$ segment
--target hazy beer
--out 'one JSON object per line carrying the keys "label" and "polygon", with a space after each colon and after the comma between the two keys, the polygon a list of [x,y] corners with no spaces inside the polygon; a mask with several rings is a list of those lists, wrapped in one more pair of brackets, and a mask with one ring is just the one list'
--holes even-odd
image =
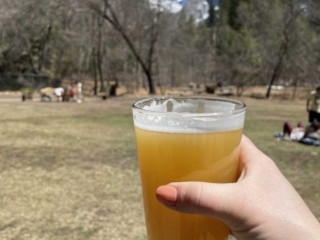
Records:
{"label": "hazy beer", "polygon": [[[157,187],[171,182],[190,181],[198,181],[224,183],[236,181],[238,167],[239,145],[241,139],[244,116],[244,106],[237,102],[228,103],[224,100],[192,100],[188,103],[186,99],[171,100],[170,105],[182,104],[176,109],[172,106],[164,108],[158,106],[168,104],[168,100],[163,99],[156,105],[147,107],[147,109],[134,109],[135,127],[142,183],[147,230],[149,240],[223,240],[228,238],[229,230],[227,226],[219,221],[205,216],[179,213],[166,208],[156,200],[155,193]],[[215,108],[205,107],[205,104],[219,104],[219,101],[226,105],[221,108]],[[221,113],[215,114],[207,111],[215,111],[214,109],[221,111],[226,108],[230,113],[226,116]],[[238,116],[232,115],[232,111],[238,112]],[[229,117],[234,121],[222,120]],[[185,107],[182,106],[185,102]]]}

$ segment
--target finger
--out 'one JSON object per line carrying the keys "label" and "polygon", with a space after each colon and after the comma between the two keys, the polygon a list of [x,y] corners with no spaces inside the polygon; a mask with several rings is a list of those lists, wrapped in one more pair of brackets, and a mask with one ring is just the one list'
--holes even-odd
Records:
{"label": "finger", "polygon": [[241,197],[241,193],[235,183],[223,184],[219,184],[199,182],[182,182],[180,183],[172,183],[168,185],[161,186],[157,189],[156,194],[158,200],[168,207],[174,210],[186,213],[195,213],[218,218],[228,224],[233,225],[239,221],[238,210],[238,204],[234,203]]}

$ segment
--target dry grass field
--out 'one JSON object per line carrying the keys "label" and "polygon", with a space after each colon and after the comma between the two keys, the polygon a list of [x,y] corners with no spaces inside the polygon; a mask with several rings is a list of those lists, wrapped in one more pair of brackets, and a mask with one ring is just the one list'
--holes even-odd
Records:
{"label": "dry grass field", "polygon": [[[0,239],[25,240],[29,239],[46,240],[107,240],[146,239],[138,168],[131,111],[131,105],[136,98],[123,97],[111,99],[105,102],[93,101],[81,104],[69,103],[56,103],[24,102],[0,103]],[[306,123],[307,118],[303,102],[287,102],[244,99],[248,106],[245,133],[254,140],[259,147],[273,158],[281,169],[301,194],[316,215],[320,220],[320,147],[311,147],[292,142],[277,142],[273,137],[274,131],[280,131],[283,121],[290,121],[295,124],[298,120]]]}

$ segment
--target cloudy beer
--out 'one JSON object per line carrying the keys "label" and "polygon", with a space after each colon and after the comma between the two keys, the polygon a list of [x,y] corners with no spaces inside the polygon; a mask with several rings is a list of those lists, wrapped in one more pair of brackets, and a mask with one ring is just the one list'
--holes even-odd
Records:
{"label": "cloudy beer", "polygon": [[[241,138],[244,118],[244,105],[238,102],[229,102],[224,100],[178,99],[162,99],[156,104],[146,100],[138,105],[133,109],[143,192],[146,222],[149,240],[221,240],[228,239],[229,229],[225,224],[215,219],[199,215],[179,213],[166,208],[156,200],[155,193],[158,186],[177,181],[198,181],[224,183],[236,181],[238,168],[239,146]],[[209,107],[214,104],[223,104],[219,107]],[[168,107],[158,107],[166,104]],[[229,112],[224,116],[223,111]],[[143,104],[147,104],[145,108]]]}

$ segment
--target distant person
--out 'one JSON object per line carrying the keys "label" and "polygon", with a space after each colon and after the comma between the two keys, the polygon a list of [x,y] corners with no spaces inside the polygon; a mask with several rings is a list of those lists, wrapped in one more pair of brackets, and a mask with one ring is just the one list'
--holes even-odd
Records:
{"label": "distant person", "polygon": [[307,100],[307,110],[309,114],[309,121],[311,124],[314,120],[315,118],[319,123],[320,121],[320,84],[316,89],[315,91],[312,91],[308,99]]}
{"label": "distant person", "polygon": [[285,137],[287,135],[289,136],[290,140],[294,140],[298,141],[302,139],[305,135],[305,132],[303,124],[300,121],[295,129],[289,122],[285,122],[283,126],[283,130],[282,137]]}
{"label": "distant person", "polygon": [[73,100],[76,101],[77,101],[78,93],[78,88],[76,84],[72,84],[72,92]]}
{"label": "distant person", "polygon": [[300,121],[295,129],[289,122],[285,122],[283,126],[283,130],[282,134],[281,132],[275,133],[275,138],[276,136],[278,140],[282,140],[297,141],[304,144],[309,145],[320,146],[318,131],[320,124],[315,118],[314,121],[305,128],[304,128],[302,123]]}
{"label": "distant person", "polygon": [[69,85],[65,88],[63,96],[63,101],[68,101],[73,98],[73,96],[72,87]]}
{"label": "distant person", "polygon": [[77,103],[81,103],[82,101],[82,83],[80,82],[78,82],[77,87],[78,98],[77,99]]}
{"label": "distant person", "polygon": [[41,101],[49,102],[52,101],[52,97],[54,93],[55,89],[50,87],[47,87],[40,90],[41,97]]}
{"label": "distant person", "polygon": [[59,102],[62,102],[64,90],[62,87],[59,87],[54,89],[54,94],[57,98],[58,103]]}

